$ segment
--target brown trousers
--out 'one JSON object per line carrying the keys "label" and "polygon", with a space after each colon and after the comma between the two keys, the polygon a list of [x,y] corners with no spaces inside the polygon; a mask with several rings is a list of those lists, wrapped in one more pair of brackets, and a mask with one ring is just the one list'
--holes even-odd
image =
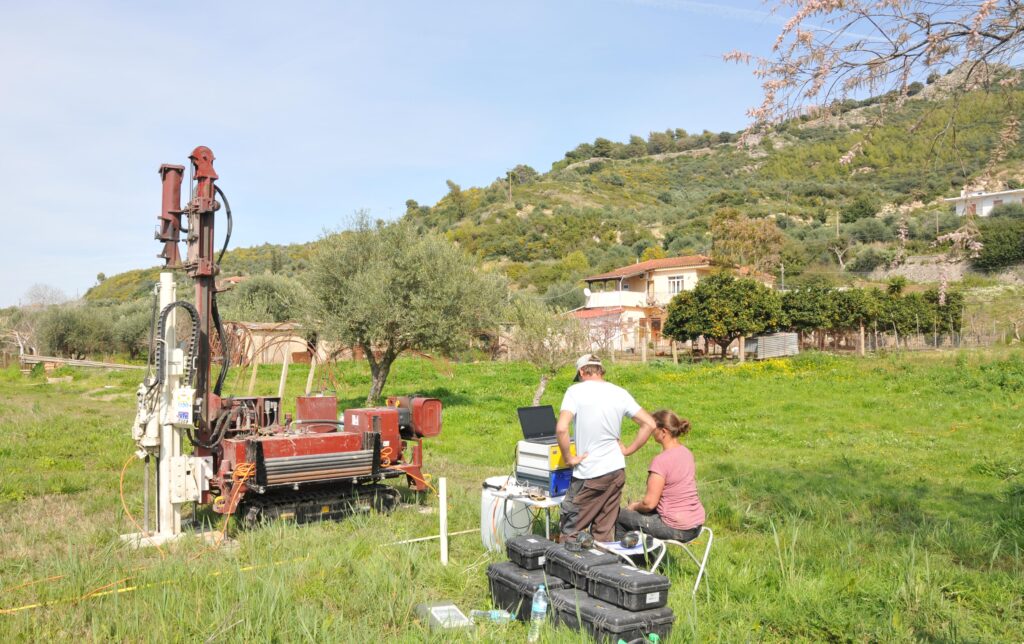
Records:
{"label": "brown trousers", "polygon": [[562,542],[575,537],[579,531],[588,530],[596,541],[613,541],[615,525],[618,514],[620,500],[625,481],[625,470],[621,469],[593,479],[581,479],[573,478],[561,506],[560,530]]}

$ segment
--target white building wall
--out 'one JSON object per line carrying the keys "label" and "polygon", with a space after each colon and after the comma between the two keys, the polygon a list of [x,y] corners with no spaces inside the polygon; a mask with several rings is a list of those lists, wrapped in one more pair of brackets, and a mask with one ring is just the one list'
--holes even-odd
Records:
{"label": "white building wall", "polygon": [[697,270],[674,270],[655,273],[652,280],[654,286],[653,290],[656,302],[660,306],[666,306],[674,295],[670,290],[669,282],[669,278],[673,276],[683,276],[683,290],[693,290],[696,286],[698,279],[699,279]]}
{"label": "white building wall", "polygon": [[963,216],[967,213],[971,205],[974,205],[976,215],[985,217],[990,215],[993,208],[998,205],[1012,203],[1024,203],[1024,194],[1013,193],[1009,194],[987,194],[968,196],[957,201],[955,205],[957,215]]}

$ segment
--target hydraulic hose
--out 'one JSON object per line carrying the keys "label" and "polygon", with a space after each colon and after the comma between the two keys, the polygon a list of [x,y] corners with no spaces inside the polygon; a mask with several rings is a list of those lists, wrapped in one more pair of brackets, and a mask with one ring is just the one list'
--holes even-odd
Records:
{"label": "hydraulic hose", "polygon": [[226,251],[231,237],[233,225],[233,220],[230,206],[226,196],[219,186],[214,185],[214,189],[224,202],[227,219],[227,225],[225,239],[221,250],[217,259],[217,264],[219,265]]}
{"label": "hydraulic hose", "polygon": [[212,305],[211,310],[212,318],[220,340],[222,357],[222,366],[212,392],[216,395],[220,396],[230,364],[230,340],[226,334],[220,318],[216,294],[215,292],[212,296]]}
{"label": "hydraulic hose", "polygon": [[214,423],[209,442],[205,442],[198,439],[193,433],[192,429],[188,428],[186,432],[187,438],[194,446],[212,450],[216,448],[222,442],[232,418],[237,416],[240,410],[239,406],[234,408],[222,409]]}
{"label": "hydraulic hose", "polygon": [[[221,369],[213,390],[214,394],[220,396],[230,364],[229,340],[225,334],[219,313],[217,302],[216,291],[212,296],[212,307],[211,314],[221,342],[223,360]],[[221,263],[229,243],[233,227],[233,219],[229,201],[220,186],[214,185],[214,189],[224,203],[227,220],[227,225],[224,242],[217,259],[217,265]]]}

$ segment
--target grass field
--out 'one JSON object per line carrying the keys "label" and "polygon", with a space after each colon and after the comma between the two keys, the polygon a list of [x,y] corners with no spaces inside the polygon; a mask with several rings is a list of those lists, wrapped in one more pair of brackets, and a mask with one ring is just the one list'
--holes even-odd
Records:
{"label": "grass field", "polygon": [[[860,360],[810,354],[797,359],[733,366],[611,365],[609,379],[627,387],[645,408],[673,407],[695,424],[688,442],[697,459],[700,492],[717,537],[709,566],[710,596],[689,597],[695,570],[678,560],[667,568],[674,585],[669,601],[677,615],[672,641],[1021,641],[1024,637],[1024,363],[1019,350],[892,355]],[[466,610],[488,605],[485,565],[501,557],[484,553],[478,534],[452,537],[450,566],[439,565],[436,542],[382,548],[388,541],[437,534],[436,498],[412,495],[391,516],[363,515],[338,523],[299,527],[281,523],[237,534],[237,548],[212,551],[195,541],[182,542],[164,556],[154,550],[134,551],[120,545],[117,534],[133,531],[119,504],[118,475],[133,446],[128,435],[138,374],[73,372],[72,383],[56,384],[0,371],[0,611],[40,603],[38,607],[0,614],[0,640],[208,641],[431,641],[431,635],[413,619],[414,604],[448,598]],[[514,409],[529,402],[537,376],[527,365],[496,363],[440,365],[424,360],[402,360],[394,371],[387,392],[436,394],[445,404],[444,434],[426,444],[427,471],[448,478],[451,531],[478,527],[480,480],[510,469],[518,430]],[[359,406],[370,381],[364,364],[342,364],[339,397],[347,406]],[[628,460],[628,497],[642,491],[646,465],[657,449],[653,442]],[[464,635],[470,641],[525,641],[526,628],[482,626]],[[140,509],[141,466],[134,466],[125,480],[132,511]],[[544,401],[557,405],[571,375],[566,371],[550,385]],[[306,366],[295,365],[290,373],[289,399],[304,385]],[[275,392],[278,370],[267,367],[258,381],[263,393]],[[576,633],[548,629],[546,641],[580,642]]]}

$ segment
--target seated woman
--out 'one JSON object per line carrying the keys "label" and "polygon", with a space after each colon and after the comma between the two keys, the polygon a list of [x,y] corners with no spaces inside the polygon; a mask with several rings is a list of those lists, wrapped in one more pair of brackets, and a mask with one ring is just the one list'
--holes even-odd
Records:
{"label": "seated woman", "polygon": [[[698,497],[696,482],[694,457],[690,450],[679,442],[679,438],[690,432],[690,423],[668,410],[659,410],[652,415],[657,423],[653,436],[663,449],[652,461],[649,470],[646,493],[642,500],[628,504],[626,508],[621,509],[616,524],[616,539],[622,539],[626,532],[636,530],[660,539],[669,539],[684,542],[691,541],[697,537],[705,520],[705,511]],[[623,452],[627,454],[628,448],[623,448]]]}

